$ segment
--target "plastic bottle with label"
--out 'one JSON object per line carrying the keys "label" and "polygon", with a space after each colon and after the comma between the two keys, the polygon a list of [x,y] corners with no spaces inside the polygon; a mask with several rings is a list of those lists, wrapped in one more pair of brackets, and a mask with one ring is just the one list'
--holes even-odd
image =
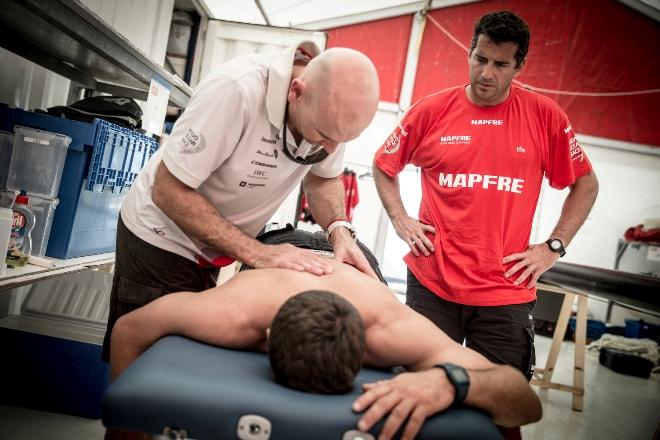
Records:
{"label": "plastic bottle with label", "polygon": [[29,199],[24,190],[16,197],[13,209],[13,216],[11,234],[8,252],[13,252],[20,251],[22,254],[29,255],[31,251],[31,233],[35,223],[35,216],[28,206]]}
{"label": "plastic bottle with label", "polygon": [[9,246],[10,237],[12,229],[13,217],[13,211],[10,209],[0,207],[0,277],[5,275],[7,265],[5,261],[5,257]]}

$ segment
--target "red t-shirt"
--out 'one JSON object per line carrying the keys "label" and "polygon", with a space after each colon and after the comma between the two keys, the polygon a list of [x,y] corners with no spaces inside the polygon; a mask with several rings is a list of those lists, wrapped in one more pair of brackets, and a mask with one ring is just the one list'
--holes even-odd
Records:
{"label": "red t-shirt", "polygon": [[513,86],[506,101],[490,108],[477,106],[468,101],[464,85],[425,97],[411,107],[399,125],[376,153],[376,165],[388,175],[394,178],[409,162],[421,168],[422,198],[419,213],[420,221],[435,226],[436,234],[428,237],[434,242],[435,252],[428,257],[407,254],[403,260],[422,284],[444,299],[461,304],[486,306],[524,303],[536,299],[536,289],[512,285],[517,276],[506,279],[502,257],[527,250],[535,210],[544,174],[553,188],[562,189],[574,183],[576,179],[591,172],[591,164],[577,142],[568,118],[555,102],[541,95]]}

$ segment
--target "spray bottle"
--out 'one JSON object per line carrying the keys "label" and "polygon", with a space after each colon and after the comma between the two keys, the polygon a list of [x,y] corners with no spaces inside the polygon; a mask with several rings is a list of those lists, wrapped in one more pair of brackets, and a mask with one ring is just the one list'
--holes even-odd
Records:
{"label": "spray bottle", "polygon": [[21,191],[16,198],[13,208],[13,216],[12,227],[9,246],[8,253],[14,255],[21,254],[29,255],[31,251],[31,233],[35,223],[35,216],[28,206],[29,199],[25,191]]}
{"label": "spray bottle", "polygon": [[7,252],[8,248],[11,231],[12,227],[13,217],[13,212],[11,209],[0,207],[0,277],[4,276],[6,269],[7,265],[5,261],[5,256]]}

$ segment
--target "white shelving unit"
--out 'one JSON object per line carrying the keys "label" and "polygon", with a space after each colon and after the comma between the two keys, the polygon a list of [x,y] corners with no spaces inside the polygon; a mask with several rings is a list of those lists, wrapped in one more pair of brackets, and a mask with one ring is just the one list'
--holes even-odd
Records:
{"label": "white shelving unit", "polygon": [[72,273],[95,269],[100,270],[110,270],[114,264],[115,258],[114,253],[106,253],[96,255],[62,260],[51,258],[47,258],[54,263],[55,267],[50,268],[46,268],[29,264],[18,268],[12,269],[8,268],[5,276],[0,278],[0,292],[31,284],[40,281]]}

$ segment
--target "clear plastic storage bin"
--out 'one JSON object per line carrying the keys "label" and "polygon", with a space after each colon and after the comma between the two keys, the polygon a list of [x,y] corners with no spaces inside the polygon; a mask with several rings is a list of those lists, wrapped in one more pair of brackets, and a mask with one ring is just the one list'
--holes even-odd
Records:
{"label": "clear plastic storage bin", "polygon": [[24,190],[29,194],[53,199],[57,197],[68,146],[71,141],[70,136],[25,127],[16,125],[14,129],[15,134],[7,182],[7,190]]}
{"label": "clear plastic storage bin", "polygon": [[11,158],[13,141],[13,134],[5,131],[0,130],[0,190],[1,190],[6,188],[7,180]]}
{"label": "clear plastic storage bin", "polygon": [[[35,224],[31,232],[31,250],[30,255],[40,257],[45,256],[49,239],[53,218],[60,199],[50,199],[28,194],[28,208],[35,214]],[[0,207],[12,208],[17,192],[13,191],[2,191],[0,194]]]}

